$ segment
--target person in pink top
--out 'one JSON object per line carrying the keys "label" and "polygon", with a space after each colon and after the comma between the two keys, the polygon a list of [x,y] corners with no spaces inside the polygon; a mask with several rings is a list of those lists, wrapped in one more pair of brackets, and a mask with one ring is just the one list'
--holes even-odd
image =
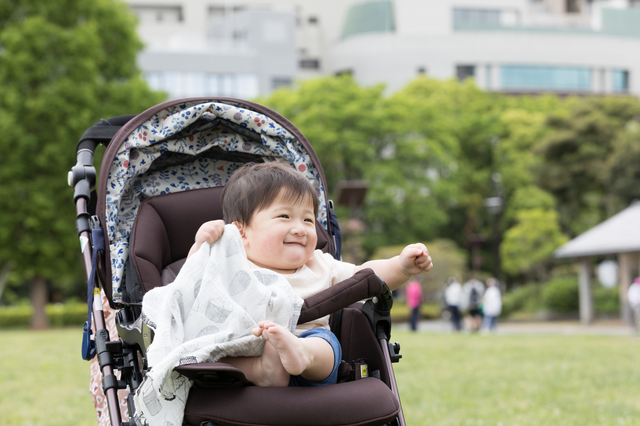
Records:
{"label": "person in pink top", "polygon": [[406,294],[407,304],[412,311],[411,318],[411,330],[416,332],[417,328],[417,324],[419,317],[419,312],[420,306],[423,301],[423,295],[421,286],[419,282],[415,280],[413,280],[407,284],[406,290]]}

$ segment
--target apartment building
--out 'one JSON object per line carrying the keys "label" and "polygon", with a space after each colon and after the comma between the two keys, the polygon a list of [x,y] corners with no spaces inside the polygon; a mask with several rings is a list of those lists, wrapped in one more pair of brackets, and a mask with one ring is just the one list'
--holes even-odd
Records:
{"label": "apartment building", "polygon": [[223,95],[250,98],[268,94],[278,87],[292,84],[295,80],[348,72],[362,85],[385,83],[389,92],[397,91],[420,73],[436,78],[473,78],[478,86],[486,90],[512,93],[609,94],[640,94],[640,0],[322,0],[127,0],[140,20],[139,33],[146,46],[139,58],[140,65],[152,87],[168,91],[171,97]]}

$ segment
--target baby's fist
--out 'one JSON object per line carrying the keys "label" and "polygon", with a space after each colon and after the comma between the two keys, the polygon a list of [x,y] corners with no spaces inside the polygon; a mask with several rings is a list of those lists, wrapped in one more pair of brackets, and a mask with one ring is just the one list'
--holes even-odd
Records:
{"label": "baby's fist", "polygon": [[205,222],[198,230],[195,237],[195,241],[197,244],[201,244],[205,242],[212,244],[216,242],[220,238],[224,231],[225,224],[223,220],[215,220],[213,221]]}
{"label": "baby's fist", "polygon": [[426,246],[421,243],[407,245],[400,255],[400,261],[406,275],[416,275],[422,272],[427,272],[433,268],[433,263]]}

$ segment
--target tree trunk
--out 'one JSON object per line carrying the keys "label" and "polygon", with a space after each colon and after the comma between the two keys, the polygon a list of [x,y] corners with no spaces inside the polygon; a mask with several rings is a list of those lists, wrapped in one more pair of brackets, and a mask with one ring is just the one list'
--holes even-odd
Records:
{"label": "tree trunk", "polygon": [[36,276],[33,280],[31,290],[31,298],[33,309],[33,315],[31,324],[31,328],[35,330],[45,329],[49,327],[47,316],[45,312],[45,308],[47,301],[47,287],[46,280],[40,276]]}
{"label": "tree trunk", "polygon": [[12,261],[7,261],[4,265],[1,271],[0,272],[0,307],[2,304],[2,296],[8,280],[9,274],[12,268]]}

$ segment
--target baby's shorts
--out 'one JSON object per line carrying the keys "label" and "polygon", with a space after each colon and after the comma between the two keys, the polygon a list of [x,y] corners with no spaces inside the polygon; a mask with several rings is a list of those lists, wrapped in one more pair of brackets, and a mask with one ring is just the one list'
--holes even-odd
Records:
{"label": "baby's shorts", "polygon": [[337,383],[338,374],[338,370],[342,357],[342,353],[341,346],[336,336],[329,330],[322,328],[316,328],[303,332],[297,338],[319,337],[328,342],[332,347],[334,354],[334,364],[332,372],[328,377],[321,381],[310,381],[299,375],[290,377],[289,387],[299,387],[322,386]]}

